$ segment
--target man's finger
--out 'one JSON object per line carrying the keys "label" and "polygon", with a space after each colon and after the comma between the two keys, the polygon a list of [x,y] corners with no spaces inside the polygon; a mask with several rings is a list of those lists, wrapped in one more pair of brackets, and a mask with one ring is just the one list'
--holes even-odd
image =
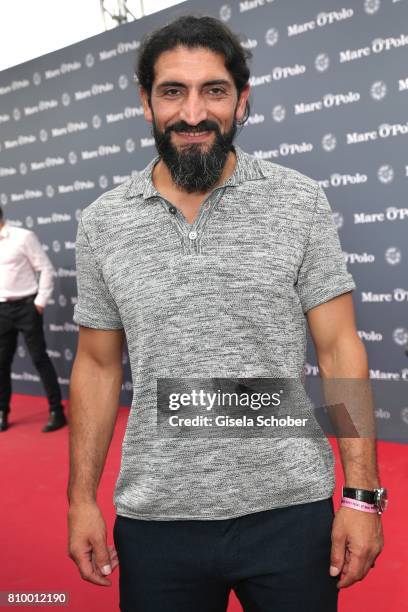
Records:
{"label": "man's finger", "polygon": [[79,569],[81,576],[83,579],[98,585],[105,586],[110,586],[111,582],[102,576],[98,575],[94,570],[91,556],[91,552],[86,552],[73,556],[73,557]]}
{"label": "man's finger", "polygon": [[119,565],[119,561],[117,560],[113,560],[115,561],[112,561],[111,565],[112,569],[112,573],[113,572],[115,568]]}
{"label": "man's finger", "polygon": [[95,573],[101,577],[103,576],[103,575],[100,569],[97,564],[94,551],[92,551],[92,554],[91,559],[94,572]]}
{"label": "man's finger", "polygon": [[367,556],[365,551],[355,551],[350,553],[350,559],[345,577],[340,579],[337,584],[338,588],[342,588],[347,587],[362,579],[364,576],[364,569],[367,562]]}
{"label": "man's finger", "polygon": [[109,575],[112,571],[111,561],[110,556],[110,552],[106,544],[102,539],[96,542],[93,542],[93,550],[95,557],[95,561],[96,565],[100,571],[104,576]]}
{"label": "man's finger", "polygon": [[331,550],[330,565],[329,572],[331,576],[338,576],[341,572],[345,561],[346,541],[345,537],[340,536],[332,535],[332,543]]}
{"label": "man's finger", "polygon": [[339,589],[339,582],[344,579],[348,572],[349,568],[349,553],[348,548],[346,551],[345,560],[341,573],[339,576],[339,579],[336,585]]}
{"label": "man's finger", "polygon": [[118,558],[117,554],[113,553],[112,554],[111,552],[110,557],[111,564],[118,562]]}
{"label": "man's finger", "polygon": [[[110,558],[111,573],[112,572],[113,572],[115,568],[119,565],[119,563],[116,551],[113,551],[109,550]],[[97,562],[96,564],[95,554],[93,553],[92,557],[92,561],[94,569],[94,570],[98,575],[103,576],[101,569],[99,568]]]}
{"label": "man's finger", "polygon": [[377,555],[373,553],[371,553],[368,558],[365,565],[364,570],[364,576],[367,575],[369,571],[373,568],[374,568]]}
{"label": "man's finger", "polygon": [[111,558],[116,558],[117,556],[117,552],[115,548],[110,546],[108,546],[109,553]]}

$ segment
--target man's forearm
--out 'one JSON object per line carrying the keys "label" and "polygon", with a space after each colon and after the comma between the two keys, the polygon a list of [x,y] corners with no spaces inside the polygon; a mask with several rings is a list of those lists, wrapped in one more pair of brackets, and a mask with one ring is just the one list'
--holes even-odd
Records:
{"label": "man's forearm", "polygon": [[[357,437],[345,437],[342,433],[340,425],[337,439],[344,473],[345,485],[350,487],[372,489],[380,486],[377,461],[375,430],[375,419],[370,390],[368,363],[365,348],[360,338],[357,336],[344,338],[329,354],[319,360],[319,368],[323,386],[328,391],[327,402],[331,403],[330,393],[337,395],[341,402],[346,397],[345,406],[352,421],[358,423],[357,430],[361,434]],[[357,380],[347,381],[341,379],[360,379],[361,383]],[[336,379],[332,384],[329,379]]]}
{"label": "man's forearm", "polygon": [[107,369],[100,366],[91,360],[83,358],[75,360],[72,370],[70,388],[70,408],[69,412],[70,422],[70,472],[68,488],[68,499],[70,504],[96,501],[97,490],[113,433],[119,404],[119,397],[123,375],[121,367]]}

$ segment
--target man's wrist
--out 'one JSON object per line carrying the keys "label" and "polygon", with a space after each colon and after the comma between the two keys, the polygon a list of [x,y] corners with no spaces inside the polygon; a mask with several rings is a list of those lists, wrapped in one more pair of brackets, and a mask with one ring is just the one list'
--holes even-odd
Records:
{"label": "man's wrist", "polygon": [[80,507],[97,505],[97,500],[93,498],[80,498],[78,499],[70,500],[68,504],[69,509],[74,509]]}
{"label": "man's wrist", "polygon": [[378,478],[374,478],[370,479],[366,478],[353,477],[353,478],[346,479],[344,483],[344,487],[356,488],[360,489],[373,490],[381,487],[380,482]]}
{"label": "man's wrist", "polygon": [[96,495],[92,492],[88,491],[85,492],[81,491],[68,491],[67,497],[68,497],[68,506],[91,505],[97,503]]}

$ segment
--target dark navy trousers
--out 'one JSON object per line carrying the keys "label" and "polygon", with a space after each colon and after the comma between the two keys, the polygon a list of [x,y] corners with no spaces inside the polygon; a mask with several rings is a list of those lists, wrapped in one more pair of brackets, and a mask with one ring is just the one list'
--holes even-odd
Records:
{"label": "dark navy trousers", "polygon": [[337,578],[329,575],[331,541],[331,530],[334,514],[332,497],[323,500],[253,513],[231,519],[213,520],[144,520],[117,516],[114,525],[114,540],[119,560],[120,612],[226,612],[230,590],[234,591],[245,612],[336,612],[338,597]]}

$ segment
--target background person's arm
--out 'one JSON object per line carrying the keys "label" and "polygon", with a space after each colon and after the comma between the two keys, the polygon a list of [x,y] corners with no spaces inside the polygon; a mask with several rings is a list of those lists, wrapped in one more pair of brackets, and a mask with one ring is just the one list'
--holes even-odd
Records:
{"label": "background person's arm", "polygon": [[27,235],[23,244],[23,248],[27,258],[34,271],[39,273],[38,284],[38,291],[35,299],[34,304],[38,311],[42,313],[48,302],[53,292],[54,286],[54,275],[55,271],[51,261],[46,253],[43,249],[38,237],[31,231]]}
{"label": "background person's arm", "polygon": [[94,329],[80,326],[77,352],[71,374],[69,400],[69,411],[70,433],[69,437],[70,459],[70,468],[68,490],[69,555],[79,567],[82,578],[99,585],[108,585],[112,583],[102,575],[110,573],[118,564],[114,547],[107,547],[106,525],[97,503],[97,490],[112,437],[119,407],[119,398],[123,376],[122,365],[122,353],[124,337],[124,330],[108,330]]}

